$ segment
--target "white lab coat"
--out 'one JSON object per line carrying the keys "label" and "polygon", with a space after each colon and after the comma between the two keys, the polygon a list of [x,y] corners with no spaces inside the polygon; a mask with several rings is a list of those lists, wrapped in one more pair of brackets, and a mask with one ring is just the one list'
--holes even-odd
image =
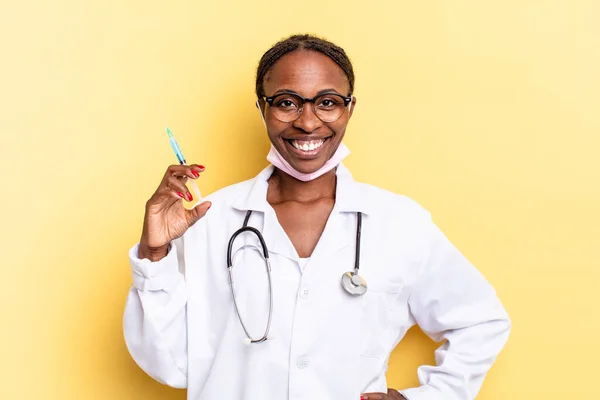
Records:
{"label": "white lab coat", "polygon": [[[431,222],[430,214],[412,200],[354,180],[346,168],[341,164],[337,171],[336,202],[319,242],[304,269],[293,246],[266,200],[267,186],[274,167],[269,166],[254,179],[227,187],[211,195],[212,206],[208,214],[173,243],[167,256],[158,262],[137,259],[137,245],[129,251],[133,280],[124,315],[124,335],[129,352],[143,370],[160,382],[178,388],[187,388],[189,400],[236,399],[311,399],[351,400],[359,398],[360,392],[387,392],[386,373],[389,355],[411,326],[417,324],[436,341],[446,340],[436,352],[437,366],[423,366],[417,371],[422,386],[401,392],[410,400],[464,400],[476,398],[486,373],[506,342],[510,328],[509,319],[492,287]],[[233,306],[226,267],[226,252],[230,235],[241,227],[247,210],[254,210],[249,224],[262,232],[271,256],[274,304],[270,340],[259,344],[243,344],[244,333]],[[238,253],[233,270],[240,311],[252,336],[260,337],[264,332],[268,314],[268,282],[264,263],[258,252],[247,248]],[[360,274],[369,285],[364,296],[349,296],[340,285],[341,274],[354,268],[357,211],[363,213]],[[236,241],[233,252],[245,245],[259,245],[253,233],[243,233]]]}

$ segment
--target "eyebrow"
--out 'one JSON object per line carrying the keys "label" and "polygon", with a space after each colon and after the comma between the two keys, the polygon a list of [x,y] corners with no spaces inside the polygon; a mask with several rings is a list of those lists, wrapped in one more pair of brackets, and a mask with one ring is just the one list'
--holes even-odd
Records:
{"label": "eyebrow", "polygon": [[[314,97],[316,97],[322,94],[330,93],[334,93],[340,95],[342,94],[335,89],[333,88],[328,88],[318,91]],[[276,91],[272,96],[283,93],[294,94],[301,96],[299,93],[293,90],[284,88]]]}

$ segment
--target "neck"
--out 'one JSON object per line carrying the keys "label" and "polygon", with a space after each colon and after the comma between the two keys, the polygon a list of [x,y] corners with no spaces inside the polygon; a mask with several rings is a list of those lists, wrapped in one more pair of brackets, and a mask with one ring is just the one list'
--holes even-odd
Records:
{"label": "neck", "polygon": [[283,172],[276,167],[273,173],[269,180],[269,188],[268,203],[279,203],[289,201],[294,201],[302,203],[312,202],[324,198],[335,199],[336,183],[336,168],[311,181],[305,182],[299,180]]}

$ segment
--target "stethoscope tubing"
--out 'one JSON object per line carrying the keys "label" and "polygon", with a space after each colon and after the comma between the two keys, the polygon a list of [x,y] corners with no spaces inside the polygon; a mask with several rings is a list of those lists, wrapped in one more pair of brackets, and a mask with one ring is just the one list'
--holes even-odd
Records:
{"label": "stethoscope tubing", "polygon": [[[229,281],[232,296],[235,310],[241,325],[250,343],[260,343],[267,340],[270,329],[273,311],[273,293],[272,288],[271,265],[269,257],[269,252],[263,236],[259,230],[253,227],[247,225],[253,210],[248,210],[244,220],[243,226],[232,235],[229,241],[227,251],[227,265]],[[246,232],[252,232],[259,240],[261,247],[263,257],[267,271],[269,290],[269,313],[265,333],[259,339],[253,339],[248,330],[244,322],[238,307],[233,278],[233,264],[232,253],[234,241],[240,234]],[[360,255],[362,222],[362,213],[357,211],[357,220],[354,271],[355,272],[351,273],[353,278],[358,278],[363,284],[363,292],[356,292],[356,289],[349,289],[343,284],[345,290],[352,295],[362,295],[366,289],[366,284],[358,275],[360,264]],[[344,282],[344,275],[341,280]]]}

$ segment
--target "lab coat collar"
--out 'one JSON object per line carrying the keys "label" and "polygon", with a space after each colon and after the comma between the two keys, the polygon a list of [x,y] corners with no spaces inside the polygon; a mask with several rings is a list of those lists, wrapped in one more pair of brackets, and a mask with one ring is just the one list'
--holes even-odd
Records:
{"label": "lab coat collar", "polygon": [[[342,212],[361,212],[368,215],[371,211],[368,206],[368,202],[364,195],[364,190],[361,192],[359,183],[355,181],[350,172],[342,163],[337,168],[336,173],[337,179],[335,211]],[[253,210],[254,211],[266,212],[270,207],[266,200],[268,185],[268,180],[275,168],[273,165],[269,165],[257,175],[252,184],[249,191],[243,194],[234,202],[233,207],[238,210],[243,211]]]}

